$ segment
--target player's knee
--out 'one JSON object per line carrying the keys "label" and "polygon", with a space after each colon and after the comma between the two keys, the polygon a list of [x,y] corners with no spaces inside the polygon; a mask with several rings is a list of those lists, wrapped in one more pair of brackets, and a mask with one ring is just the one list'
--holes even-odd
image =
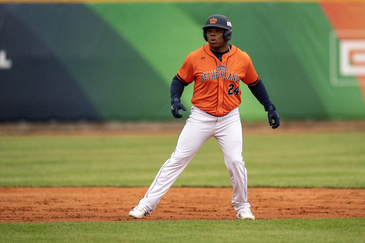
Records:
{"label": "player's knee", "polygon": [[238,167],[245,167],[245,164],[242,158],[240,157],[233,157],[231,158],[226,158],[226,164],[231,166]]}

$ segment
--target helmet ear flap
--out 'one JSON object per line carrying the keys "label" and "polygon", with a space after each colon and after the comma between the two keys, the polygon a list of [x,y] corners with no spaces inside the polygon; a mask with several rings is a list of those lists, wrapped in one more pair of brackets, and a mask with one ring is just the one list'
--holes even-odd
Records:
{"label": "helmet ear flap", "polygon": [[223,36],[226,41],[227,41],[231,40],[232,36],[232,30],[226,30],[225,29],[224,34]]}
{"label": "helmet ear flap", "polygon": [[204,28],[203,32],[203,36],[206,41],[208,41],[207,38],[207,32]]}
{"label": "helmet ear flap", "polygon": [[[225,30],[223,34],[223,36],[224,40],[228,41],[231,40],[232,36],[232,30]],[[203,36],[205,41],[208,41],[207,32],[206,30],[203,30]]]}
{"label": "helmet ear flap", "polygon": [[[223,34],[224,40],[228,41],[231,40],[232,34],[232,30],[225,30]],[[207,38],[207,32],[205,28],[203,31],[203,36],[206,41],[208,41]]]}

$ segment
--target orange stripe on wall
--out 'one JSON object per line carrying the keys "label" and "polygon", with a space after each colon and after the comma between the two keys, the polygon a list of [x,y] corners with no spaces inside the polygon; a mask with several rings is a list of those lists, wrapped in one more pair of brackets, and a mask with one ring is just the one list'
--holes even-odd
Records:
{"label": "orange stripe on wall", "polygon": [[343,29],[365,29],[365,2],[323,2],[319,3],[336,30]]}
{"label": "orange stripe on wall", "polygon": [[[365,2],[321,2],[320,4],[324,12],[330,21],[333,27],[337,33],[338,38],[343,39],[347,38],[345,36],[341,36],[341,30],[358,30],[360,37],[365,40],[365,36],[360,35],[360,34],[365,32]],[[357,76],[358,81],[365,101],[365,76]]]}

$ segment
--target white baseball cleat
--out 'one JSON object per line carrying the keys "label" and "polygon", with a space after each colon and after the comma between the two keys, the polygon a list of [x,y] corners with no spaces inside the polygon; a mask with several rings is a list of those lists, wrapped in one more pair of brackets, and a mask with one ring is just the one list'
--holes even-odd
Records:
{"label": "white baseball cleat", "polygon": [[250,209],[245,209],[243,210],[237,214],[237,218],[240,219],[255,220],[255,216],[252,213]]}
{"label": "white baseball cleat", "polygon": [[129,213],[129,216],[134,218],[137,219],[141,219],[145,214],[147,217],[146,211],[142,206],[138,205],[136,207],[132,209]]}

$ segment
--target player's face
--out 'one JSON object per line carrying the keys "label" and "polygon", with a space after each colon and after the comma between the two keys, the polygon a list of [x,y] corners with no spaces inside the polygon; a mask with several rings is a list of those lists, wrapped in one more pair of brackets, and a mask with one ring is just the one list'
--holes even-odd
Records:
{"label": "player's face", "polygon": [[224,52],[228,50],[228,41],[224,40],[223,34],[224,32],[224,30],[219,28],[208,28],[207,31],[207,40],[212,51],[220,52]]}

